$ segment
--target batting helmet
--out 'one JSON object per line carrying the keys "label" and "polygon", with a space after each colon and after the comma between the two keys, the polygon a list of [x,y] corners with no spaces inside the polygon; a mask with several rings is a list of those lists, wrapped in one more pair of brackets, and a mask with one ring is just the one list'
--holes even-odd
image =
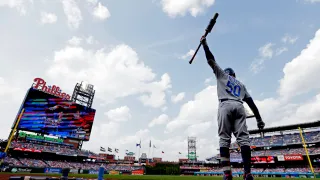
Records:
{"label": "batting helmet", "polygon": [[234,70],[231,68],[226,68],[224,71],[225,73],[231,76],[235,76],[234,77],[236,76]]}

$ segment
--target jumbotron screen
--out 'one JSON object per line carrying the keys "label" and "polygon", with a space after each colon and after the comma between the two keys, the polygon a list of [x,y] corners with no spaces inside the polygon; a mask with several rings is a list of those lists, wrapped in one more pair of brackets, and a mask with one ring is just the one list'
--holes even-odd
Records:
{"label": "jumbotron screen", "polygon": [[23,107],[25,110],[22,116],[19,124],[17,129],[28,131],[41,133],[59,137],[64,138],[69,138],[78,139],[82,140],[87,141],[89,140],[96,110],[91,108],[86,107],[67,100],[62,99],[35,89],[31,88],[28,93],[24,102]]}

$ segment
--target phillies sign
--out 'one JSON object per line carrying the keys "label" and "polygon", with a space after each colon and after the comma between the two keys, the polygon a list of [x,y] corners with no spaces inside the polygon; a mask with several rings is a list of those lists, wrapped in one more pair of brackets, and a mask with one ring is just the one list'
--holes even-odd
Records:
{"label": "phillies sign", "polygon": [[35,78],[34,81],[33,88],[36,89],[40,90],[49,94],[57,96],[63,99],[70,100],[71,96],[62,91],[59,86],[54,85],[50,86],[47,86],[46,81],[41,78]]}
{"label": "phillies sign", "polygon": [[303,156],[301,155],[284,155],[284,160],[287,161],[298,161],[303,160]]}

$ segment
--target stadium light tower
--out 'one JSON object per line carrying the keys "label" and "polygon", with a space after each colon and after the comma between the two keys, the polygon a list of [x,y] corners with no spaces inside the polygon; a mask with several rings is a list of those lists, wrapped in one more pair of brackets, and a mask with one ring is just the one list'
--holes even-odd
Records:
{"label": "stadium light tower", "polygon": [[78,104],[91,108],[93,101],[95,93],[94,86],[85,82],[81,82],[76,84],[72,95],[71,100],[72,101]]}
{"label": "stadium light tower", "polygon": [[196,137],[188,137],[188,160],[197,161],[196,146]]}

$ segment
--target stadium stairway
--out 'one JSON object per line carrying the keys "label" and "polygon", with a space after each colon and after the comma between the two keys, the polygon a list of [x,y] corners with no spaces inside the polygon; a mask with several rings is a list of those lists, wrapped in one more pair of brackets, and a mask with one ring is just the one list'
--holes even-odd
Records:
{"label": "stadium stairway", "polygon": [[47,166],[45,167],[52,167],[46,162],[48,161],[42,160]]}

